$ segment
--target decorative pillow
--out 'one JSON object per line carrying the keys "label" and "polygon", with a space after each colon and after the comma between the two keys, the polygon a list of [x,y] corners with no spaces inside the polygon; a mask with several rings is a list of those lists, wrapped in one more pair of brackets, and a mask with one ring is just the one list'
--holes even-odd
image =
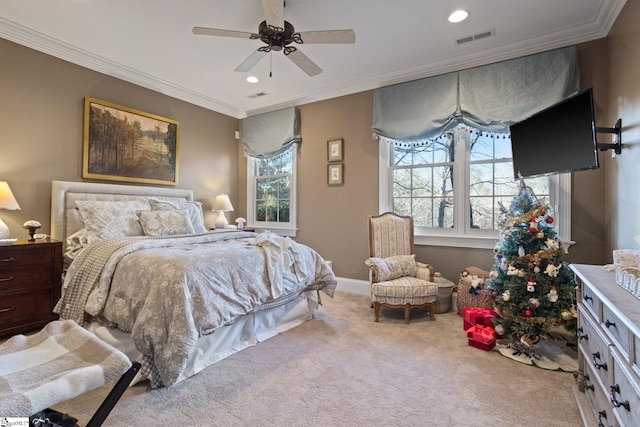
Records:
{"label": "decorative pillow", "polygon": [[171,201],[155,199],[149,199],[151,209],[155,211],[167,211],[179,209],[185,209],[188,213],[195,233],[201,234],[207,232],[207,228],[204,224],[203,216],[202,203],[193,201]]}
{"label": "decorative pillow", "polygon": [[151,207],[147,199],[140,199],[136,200],[116,201],[76,201],[76,205],[78,209],[87,231],[87,242],[90,244],[100,240],[117,237],[134,236],[143,236],[144,233],[137,216],[138,211],[151,210]]}
{"label": "decorative pillow", "polygon": [[178,209],[180,210],[158,211],[141,211],[137,213],[142,227],[146,236],[164,236],[186,234],[194,234],[194,230],[188,213],[186,209]]}
{"label": "decorative pillow", "polygon": [[417,265],[415,259],[415,254],[411,255],[401,255],[384,258],[371,257],[364,262],[369,266],[373,266],[375,273],[375,278],[377,282],[391,280],[407,276],[411,276],[415,277],[417,273]]}

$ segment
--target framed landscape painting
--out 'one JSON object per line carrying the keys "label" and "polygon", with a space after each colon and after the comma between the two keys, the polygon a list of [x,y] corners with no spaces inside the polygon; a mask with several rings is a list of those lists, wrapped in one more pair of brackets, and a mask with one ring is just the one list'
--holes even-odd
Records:
{"label": "framed landscape painting", "polygon": [[85,97],[84,109],[83,158],[82,178],[86,178],[167,185],[176,185],[178,170],[178,122],[173,120],[87,97]]}

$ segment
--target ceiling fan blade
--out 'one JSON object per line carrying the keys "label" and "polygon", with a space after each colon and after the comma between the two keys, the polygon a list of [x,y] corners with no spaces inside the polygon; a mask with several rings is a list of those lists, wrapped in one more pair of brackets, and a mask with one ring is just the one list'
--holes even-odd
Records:
{"label": "ceiling fan blade", "polygon": [[284,7],[284,0],[262,0],[265,17],[267,24],[276,27],[280,28],[284,28],[284,17],[283,13]]}
{"label": "ceiling fan blade", "polygon": [[256,50],[239,65],[235,70],[237,72],[246,72],[252,69],[267,53],[268,51]]}
{"label": "ceiling fan blade", "polygon": [[351,43],[355,43],[355,32],[350,29],[342,29],[338,30],[309,31],[299,33],[304,44],[328,44]]}
{"label": "ceiling fan blade", "polygon": [[285,55],[309,76],[312,77],[321,73],[322,69],[309,58],[298,49],[297,49],[286,55]]}
{"label": "ceiling fan blade", "polygon": [[248,39],[252,37],[252,33],[248,32],[229,30],[201,27],[193,27],[192,32],[197,35],[203,35],[218,36],[227,37],[244,38]]}

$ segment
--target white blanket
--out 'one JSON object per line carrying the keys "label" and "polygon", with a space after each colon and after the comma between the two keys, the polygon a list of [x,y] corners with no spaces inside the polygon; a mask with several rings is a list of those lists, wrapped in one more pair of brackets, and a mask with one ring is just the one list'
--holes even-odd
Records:
{"label": "white blanket", "polygon": [[119,378],[130,368],[131,362],[124,354],[105,343],[90,332],[70,320],[49,322],[40,332],[30,336],[16,335],[0,345],[0,415],[4,417],[28,417],[57,403],[67,400]]}

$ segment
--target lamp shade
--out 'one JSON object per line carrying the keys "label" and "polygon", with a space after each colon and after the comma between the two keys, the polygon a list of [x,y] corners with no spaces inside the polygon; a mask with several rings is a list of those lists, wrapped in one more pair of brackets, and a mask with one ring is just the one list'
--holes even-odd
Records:
{"label": "lamp shade", "polygon": [[7,182],[5,181],[0,181],[0,209],[13,210],[21,210]]}
{"label": "lamp shade", "polygon": [[213,207],[214,212],[215,211],[220,211],[224,212],[229,211],[233,211],[234,209],[227,194],[222,193],[216,196]]}

